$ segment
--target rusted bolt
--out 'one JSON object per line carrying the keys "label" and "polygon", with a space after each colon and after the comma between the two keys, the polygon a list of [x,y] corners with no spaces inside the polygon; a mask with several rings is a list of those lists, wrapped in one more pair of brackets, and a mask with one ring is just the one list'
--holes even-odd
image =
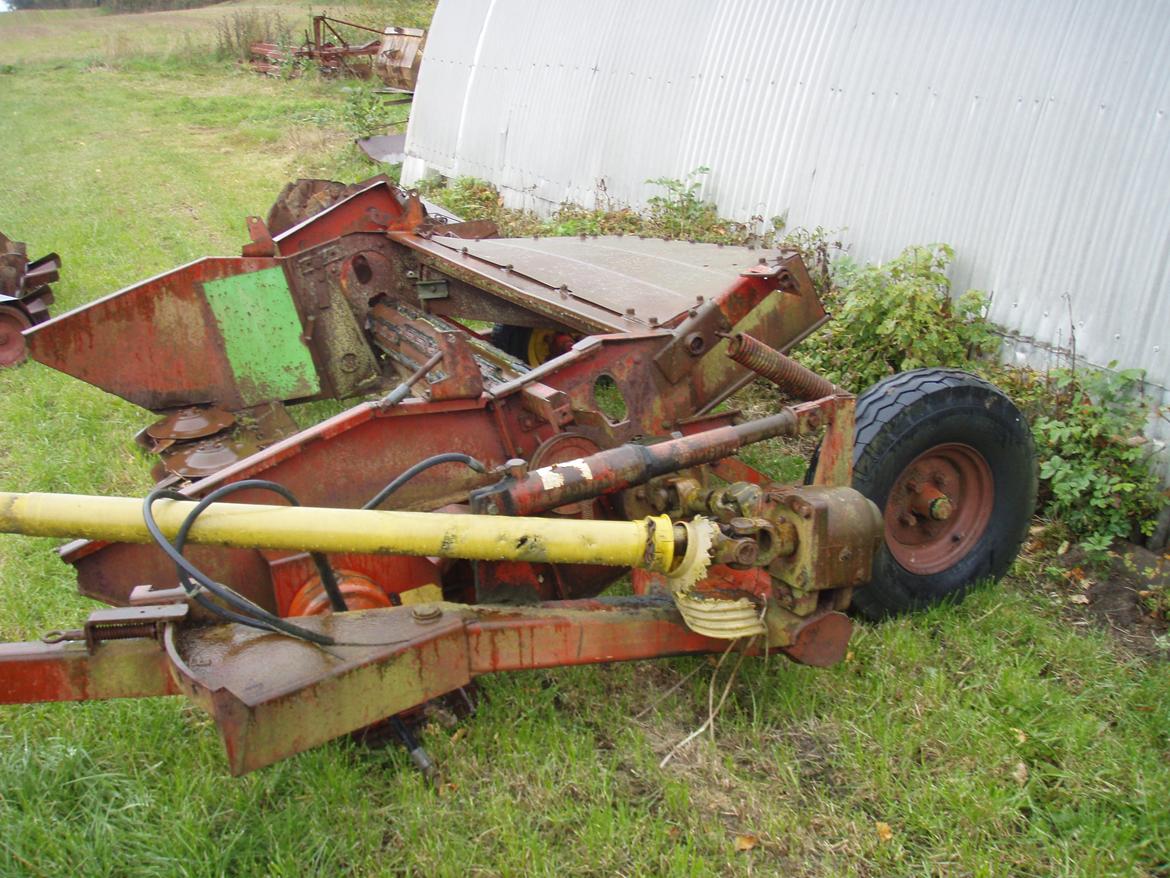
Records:
{"label": "rusted bolt", "polygon": [[850,547],[844,547],[840,552],[838,556],[839,561],[843,562],[847,562],[851,560],[853,556],[853,553]]}
{"label": "rusted bolt", "polygon": [[688,351],[693,355],[698,355],[702,353],[706,347],[706,343],[701,333],[693,332],[686,337],[685,342]]}
{"label": "rusted bolt", "polygon": [[903,526],[912,527],[917,523],[917,520],[913,513],[906,511],[901,514],[898,520]]}
{"label": "rusted bolt", "polygon": [[625,315],[628,317],[634,317],[636,314],[636,308],[630,307],[625,309]]}
{"label": "rusted bolt", "polygon": [[528,466],[525,460],[518,458],[514,458],[506,461],[505,466],[505,470],[510,477],[518,480],[523,478],[527,473]]}
{"label": "rusted bolt", "polygon": [[931,518],[938,521],[946,520],[951,516],[953,509],[950,499],[945,496],[934,499],[930,504],[929,509]]}
{"label": "rusted bolt", "polygon": [[442,608],[438,606],[429,604],[416,606],[412,609],[412,617],[415,622],[422,624],[430,624],[440,619],[443,613]]}
{"label": "rusted bolt", "polygon": [[919,486],[917,481],[911,479],[906,482],[906,490],[910,493],[919,493]]}
{"label": "rusted bolt", "polygon": [[651,316],[648,318],[650,326],[657,326],[659,322],[658,318],[655,316]]}
{"label": "rusted bolt", "polygon": [[752,566],[758,558],[759,552],[758,544],[750,540],[744,540],[739,542],[734,551],[735,563],[745,566]]}

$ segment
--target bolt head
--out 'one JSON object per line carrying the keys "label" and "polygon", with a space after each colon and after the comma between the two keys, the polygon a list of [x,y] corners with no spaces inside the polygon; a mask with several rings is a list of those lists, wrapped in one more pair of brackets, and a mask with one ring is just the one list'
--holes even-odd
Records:
{"label": "bolt head", "polygon": [[943,496],[932,501],[929,507],[931,518],[937,521],[943,521],[948,519],[953,513],[953,507],[949,497]]}
{"label": "bolt head", "polygon": [[435,622],[442,616],[443,612],[441,607],[431,604],[416,605],[412,610],[412,617],[416,622],[426,624]]}

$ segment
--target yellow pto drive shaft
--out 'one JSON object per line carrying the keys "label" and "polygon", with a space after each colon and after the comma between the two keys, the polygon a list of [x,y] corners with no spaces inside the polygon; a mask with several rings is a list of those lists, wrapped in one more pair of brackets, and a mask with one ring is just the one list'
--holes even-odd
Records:
{"label": "yellow pto drive shaft", "polygon": [[[261,505],[237,503],[213,503],[202,512],[188,534],[188,543],[231,547],[303,551],[374,553],[501,561],[508,560],[541,563],[590,564],[640,568],[668,574],[676,558],[675,525],[668,516],[654,516],[635,521],[584,520]],[[41,493],[0,493],[0,533],[107,541],[147,543],[152,541],[143,518],[141,499]],[[154,516],[164,534],[173,539],[196,501],[159,500],[153,505]]]}

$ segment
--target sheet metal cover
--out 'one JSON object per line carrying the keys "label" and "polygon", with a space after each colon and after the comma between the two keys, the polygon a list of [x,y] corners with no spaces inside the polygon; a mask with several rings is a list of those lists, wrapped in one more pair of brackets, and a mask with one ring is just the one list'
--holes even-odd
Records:
{"label": "sheet metal cover", "polygon": [[487,239],[446,244],[453,249],[467,248],[468,255],[501,266],[509,266],[515,271],[555,290],[564,284],[573,295],[619,315],[634,307],[636,322],[646,323],[652,316],[664,324],[696,304],[697,297],[711,298],[736,282],[740,273],[764,260],[771,263],[784,257],[783,251],[623,236],[585,238],[574,237]]}

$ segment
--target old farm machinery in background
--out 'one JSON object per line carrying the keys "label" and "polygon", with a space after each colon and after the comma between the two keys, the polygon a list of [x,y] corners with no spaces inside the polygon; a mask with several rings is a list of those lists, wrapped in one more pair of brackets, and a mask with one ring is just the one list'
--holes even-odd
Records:
{"label": "old farm machinery in background", "polygon": [[[320,73],[327,76],[346,75],[366,79],[376,75],[389,89],[409,93],[414,92],[426,42],[426,30],[391,26],[379,29],[321,14],[312,16],[312,29],[300,46],[294,48],[267,41],[251,43],[252,68],[260,73],[275,75],[294,73],[307,62],[314,64]],[[351,44],[338,28],[346,28],[378,36],[358,45]]]}
{"label": "old farm machinery in background", "polygon": [[58,280],[61,262],[60,257],[52,253],[32,261],[28,260],[26,244],[10,239],[0,231],[0,367],[17,365],[27,358],[27,350],[22,331],[49,319],[49,307],[54,301],[50,284]]}
{"label": "old farm machinery in background", "polygon": [[[742,649],[824,666],[842,659],[851,633],[850,606],[875,617],[961,594],[970,583],[1004,573],[1025,534],[1035,492],[1030,432],[1012,402],[988,383],[954,370],[922,370],[892,377],[855,399],[784,353],[827,319],[799,253],[626,237],[498,239],[489,224],[443,222],[414,195],[379,179],[326,196],[272,224],[250,217],[251,240],[240,257],[200,259],[47,322],[28,333],[32,357],[156,413],[138,441],[159,454],[159,486],[144,500],[33,494],[0,494],[0,531],[84,539],[61,549],[84,594],[112,606],[51,641],[0,645],[0,703],[184,694],[209,711],[221,729],[232,772],[242,773],[412,709],[496,671]],[[805,484],[778,484],[737,457],[741,449],[773,438],[821,436]],[[723,403],[758,377],[773,383],[789,403],[751,420]],[[285,406],[310,400],[361,398],[360,402],[321,423],[298,430]],[[492,343],[492,325],[519,328],[530,344],[512,353]],[[633,595],[602,595],[629,572]]]}

